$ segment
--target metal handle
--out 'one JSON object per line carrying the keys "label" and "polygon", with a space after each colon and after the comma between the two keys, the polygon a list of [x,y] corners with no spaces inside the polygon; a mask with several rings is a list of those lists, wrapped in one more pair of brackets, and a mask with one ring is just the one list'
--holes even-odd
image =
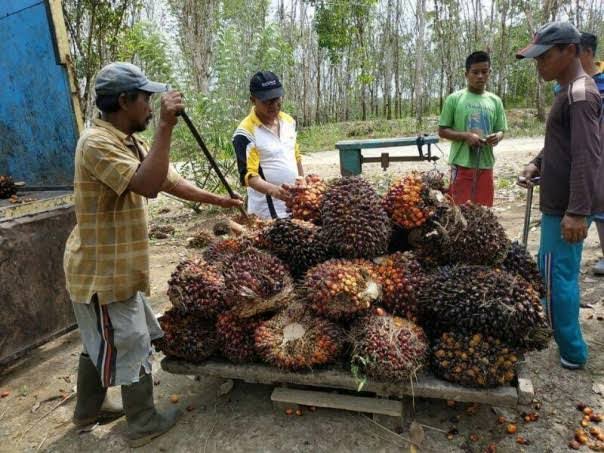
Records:
{"label": "metal handle", "polygon": [[[187,125],[189,129],[205,156],[216,173],[232,199],[236,199],[237,197],[219,167],[214,158],[211,154],[198,131],[185,111],[179,112],[179,114]],[[243,207],[239,205],[239,209],[246,220],[248,220],[248,216]]]}
{"label": "metal handle", "polygon": [[[530,183],[527,187],[527,197],[525,211],[524,223],[523,230],[522,243],[525,249],[527,248],[528,236],[530,225],[531,213],[532,209],[533,195],[534,186],[539,184],[540,180],[540,177],[535,177],[530,179]],[[519,182],[526,182],[526,178],[521,176],[518,178]]]}

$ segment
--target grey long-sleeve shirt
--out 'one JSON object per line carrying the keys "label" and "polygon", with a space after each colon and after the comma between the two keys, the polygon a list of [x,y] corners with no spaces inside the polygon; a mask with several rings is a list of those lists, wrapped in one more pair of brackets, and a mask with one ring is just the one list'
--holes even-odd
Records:
{"label": "grey long-sleeve shirt", "polygon": [[602,101],[595,83],[589,76],[583,76],[574,80],[567,86],[562,88],[556,97],[547,120],[544,150],[532,161],[540,170],[541,181],[540,198],[540,208],[543,213],[562,216],[568,214],[587,216],[604,211],[604,124],[602,116]]}

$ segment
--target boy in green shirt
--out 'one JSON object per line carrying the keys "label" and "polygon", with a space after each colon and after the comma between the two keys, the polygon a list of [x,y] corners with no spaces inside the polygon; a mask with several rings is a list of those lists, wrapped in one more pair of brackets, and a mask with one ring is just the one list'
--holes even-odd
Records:
{"label": "boy in green shirt", "polygon": [[507,128],[507,122],[502,101],[498,96],[485,90],[491,71],[490,57],[486,52],[478,51],[469,55],[466,60],[466,70],[467,88],[455,92],[448,96],[442,110],[439,123],[439,136],[452,141],[449,157],[451,168],[451,176],[450,193],[456,203],[461,204],[469,201],[491,207],[494,199],[493,174],[494,159],[493,149],[503,138],[504,132]]}

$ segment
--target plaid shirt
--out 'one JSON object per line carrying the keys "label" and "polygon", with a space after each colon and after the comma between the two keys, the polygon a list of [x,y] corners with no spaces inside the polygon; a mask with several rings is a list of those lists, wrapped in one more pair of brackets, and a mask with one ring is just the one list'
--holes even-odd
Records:
{"label": "plaid shirt", "polygon": [[[97,294],[99,302],[103,304],[129,299],[139,291],[150,294],[149,272],[149,249],[146,200],[143,196],[128,190],[129,183],[147,153],[147,145],[135,135],[128,136],[103,120],[95,119],[92,126],[83,131],[78,142],[75,155],[74,199],[77,223],[67,241],[64,259],[64,269],[69,293],[73,302],[89,303],[93,295]],[[162,190],[170,190],[181,177],[171,166]]]}

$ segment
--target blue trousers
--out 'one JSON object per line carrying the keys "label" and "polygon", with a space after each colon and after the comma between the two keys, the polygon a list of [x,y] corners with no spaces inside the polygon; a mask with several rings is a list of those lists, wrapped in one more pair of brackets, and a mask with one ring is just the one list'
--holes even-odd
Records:
{"label": "blue trousers", "polygon": [[546,297],[542,300],[557,343],[559,348],[561,358],[574,364],[581,365],[587,363],[588,353],[588,348],[582,336],[579,319],[580,303],[580,296],[579,279],[583,242],[571,244],[562,239],[560,226],[562,217],[543,214],[541,222],[541,234],[539,256],[539,267],[546,284]]}

